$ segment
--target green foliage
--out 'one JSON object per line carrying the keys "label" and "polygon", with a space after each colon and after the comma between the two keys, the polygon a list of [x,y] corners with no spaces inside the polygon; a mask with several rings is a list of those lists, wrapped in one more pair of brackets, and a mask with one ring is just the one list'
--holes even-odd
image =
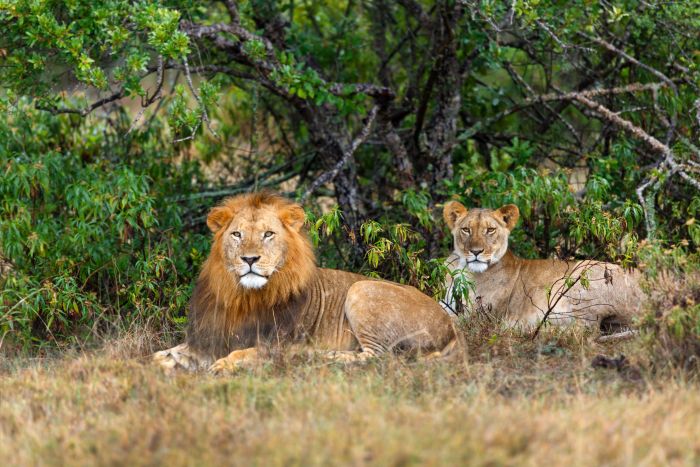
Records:
{"label": "green foliage", "polygon": [[[183,230],[180,207],[169,202],[167,198],[187,188],[194,174],[192,166],[172,164],[172,153],[159,137],[159,125],[118,147],[115,134],[107,129],[83,124],[71,117],[53,117],[21,105],[19,110],[0,120],[0,163],[3,173],[0,189],[0,252],[12,269],[2,280],[0,296],[0,335],[11,331],[19,342],[59,341],[67,337],[84,335],[138,323],[159,322],[167,327],[173,318],[184,312],[192,278],[201,259],[200,251],[206,248],[203,237],[186,234]],[[192,252],[190,257],[173,252]]]}
{"label": "green foliage", "polygon": [[330,237],[339,231],[341,227],[341,214],[337,205],[334,205],[331,210],[323,214],[316,216],[312,211],[308,210],[306,211],[307,221],[309,228],[308,232],[311,238],[314,247],[318,248],[321,240],[321,236]]}
{"label": "green foliage", "polygon": [[[473,171],[469,165],[461,164],[454,179],[448,186],[448,190],[461,198],[467,206],[495,208],[511,203],[518,205],[521,215],[520,227],[511,233],[511,246],[518,252],[527,257],[540,257],[555,254],[564,259],[579,256],[616,260],[630,253],[635,242],[634,228],[640,224],[642,217],[642,207],[628,199],[616,199],[609,193],[609,182],[605,179],[594,175],[590,177],[581,195],[577,197],[572,193],[565,171],[552,173],[523,167],[502,171]],[[461,187],[469,187],[462,196]],[[624,238],[625,245],[621,247]]]}
{"label": "green foliage", "polygon": [[[384,278],[412,285],[436,297],[445,297],[444,279],[449,273],[442,258],[425,258],[425,237],[405,223],[392,223],[369,220],[361,225],[359,240],[366,252],[362,271],[370,277]],[[338,239],[342,234],[342,214],[336,206],[321,216],[307,210],[307,223],[309,227],[309,234],[315,247],[320,248],[323,264],[333,267],[346,268],[348,263],[346,258],[353,253],[339,247]],[[405,200],[414,200],[415,192],[404,195]],[[461,281],[459,291],[466,292],[466,288]]]}
{"label": "green foliage", "polygon": [[[178,29],[181,13],[177,10],[162,7],[155,3],[116,1],[109,0],[93,2],[38,2],[26,0],[5,0],[0,3],[0,21],[4,27],[5,47],[11,51],[6,59],[8,66],[4,66],[0,76],[12,92],[23,93],[37,93],[55,104],[55,99],[47,93],[51,84],[42,79],[46,71],[58,66],[67,66],[78,81],[103,90],[113,81],[127,83],[127,94],[142,95],[142,88],[137,84],[151,59],[147,51],[151,48],[166,58],[179,58],[189,54],[189,41],[187,36]],[[126,57],[124,65],[116,66],[110,73],[105,66],[122,55]],[[57,54],[45,55],[41,50],[56,50]],[[132,24],[137,26],[137,31],[131,28]]]}
{"label": "green foliage", "polygon": [[[4,60],[0,70],[0,79],[5,89],[5,97],[0,93],[0,108],[12,107],[18,96],[33,96],[37,107],[55,112],[66,109],[85,113],[89,109],[82,99],[76,100],[64,94],[53,93],[52,88],[73,80],[102,92],[117,89],[114,95],[142,99],[151,98],[141,81],[156,70],[156,63],[169,60],[182,61],[191,52],[189,37],[180,28],[182,12],[188,10],[185,4],[180,5],[180,9],[168,8],[156,2],[136,2],[105,0],[94,2],[71,1],[67,2],[16,0],[2,0],[0,4],[0,24],[3,28],[3,40],[0,44],[0,58]],[[196,132],[193,115],[201,115],[206,107],[211,105],[218,91],[205,81],[200,84],[201,99],[186,99],[179,93],[180,102],[172,106],[170,121],[176,134],[183,128],[189,128],[192,134]],[[193,110],[188,108],[192,100],[197,101],[199,109]]]}

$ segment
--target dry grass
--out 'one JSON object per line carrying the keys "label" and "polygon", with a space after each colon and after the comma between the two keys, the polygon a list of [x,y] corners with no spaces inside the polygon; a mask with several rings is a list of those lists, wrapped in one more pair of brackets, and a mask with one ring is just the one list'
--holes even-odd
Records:
{"label": "dry grass", "polygon": [[592,345],[586,335],[548,331],[536,344],[509,335],[491,339],[485,329],[467,335],[467,351],[442,361],[412,361],[388,357],[362,367],[344,367],[297,355],[279,355],[261,367],[226,378],[192,375],[166,376],[138,356],[148,347],[143,338],[122,339],[95,353],[67,355],[57,359],[0,359],[0,457],[5,465],[215,465],[417,464],[524,465],[697,465],[700,461],[700,391],[697,385],[677,377],[652,377],[642,369],[641,379],[589,367],[595,353],[635,352],[635,343],[626,343],[624,348]]}

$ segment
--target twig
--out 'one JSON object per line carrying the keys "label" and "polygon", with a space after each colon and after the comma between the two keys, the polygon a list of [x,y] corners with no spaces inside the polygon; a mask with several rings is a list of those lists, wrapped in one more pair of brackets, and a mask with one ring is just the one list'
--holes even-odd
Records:
{"label": "twig", "polygon": [[333,83],[329,85],[328,90],[333,94],[337,96],[346,97],[362,93],[374,98],[392,100],[395,96],[395,92],[389,88],[372,84],[364,83],[351,84],[337,83]]}
{"label": "twig", "polygon": [[622,57],[631,63],[650,72],[655,76],[668,84],[673,89],[677,92],[676,86],[671,79],[664,74],[652,67],[643,63],[638,60],[612,44],[600,38],[589,35],[579,31],[580,35],[602,46],[608,50]]}
{"label": "twig", "polygon": [[162,87],[164,82],[164,73],[165,73],[163,61],[163,58],[160,54],[158,57],[156,90],[154,94],[144,102],[142,102],[142,108],[141,108],[132,122],[132,124],[126,134],[127,135],[131,133],[136,127],[136,126],[143,116],[148,107],[161,98]]}
{"label": "twig", "polygon": [[511,4],[508,11],[508,25],[511,26],[513,25],[515,14],[515,8],[516,0],[511,0]]}
{"label": "twig", "polygon": [[541,28],[560,46],[565,53],[567,51],[566,50],[570,48],[570,46],[566,44],[564,44],[552,30],[543,22],[539,20],[536,20],[535,23]]}
{"label": "twig", "polygon": [[357,136],[352,142],[349,148],[344,151],[342,157],[331,170],[323,174],[314,181],[301,197],[300,200],[303,201],[307,199],[318,187],[333,180],[352,157],[359,146],[368,138],[371,131],[371,128],[377,114],[378,108],[379,107],[375,106],[369,112],[365,125]]}
{"label": "twig", "polygon": [[62,107],[50,106],[36,105],[37,110],[47,111],[55,115],[62,114],[76,114],[84,117],[90,114],[91,112],[100,107],[115,101],[124,97],[125,93],[123,88],[118,91],[118,92],[97,101],[83,109],[74,109]]}
{"label": "twig", "polygon": [[581,94],[576,94],[573,99],[589,108],[602,117],[620,128],[625,130],[633,136],[646,144],[652,150],[660,154],[667,155],[671,155],[670,148],[654,137],[650,135],[640,128],[636,126],[629,121],[624,119],[601,104],[598,103]]}
{"label": "twig", "polygon": [[230,19],[231,17],[231,22],[236,24],[240,23],[240,19],[238,9],[235,0],[224,0],[223,2],[225,5],[229,13]]}
{"label": "twig", "polygon": [[[562,114],[563,113],[557,111],[550,105],[546,102],[543,102],[543,106],[565,125],[568,130],[576,140],[579,147],[583,147],[583,142],[581,136],[572,125]],[[523,87],[531,96],[536,94],[534,90],[513,67],[511,63],[505,61],[504,65],[511,78]]]}
{"label": "twig", "polygon": [[591,98],[609,95],[640,92],[645,91],[654,91],[670,85],[664,81],[663,82],[645,83],[633,83],[625,86],[609,88],[604,88],[564,93],[551,93],[537,96],[527,99],[524,103],[533,104],[549,101],[564,100],[573,100],[579,97]]}
{"label": "twig", "polygon": [[201,120],[199,120],[194,128],[191,133],[191,134],[185,137],[173,140],[173,143],[177,143],[186,141],[194,139],[195,136],[197,131],[198,130],[201,123]]}
{"label": "twig", "polygon": [[[575,266],[570,275],[566,276],[566,275],[557,281],[561,280],[563,281],[555,292],[555,299],[552,304],[551,299],[552,295],[550,290],[550,296],[548,300],[548,308],[545,312],[543,318],[541,319],[532,335],[532,340],[536,339],[541,329],[546,323],[549,317],[554,311],[557,305],[566,294],[581,280],[581,276],[588,270],[591,269],[583,266],[583,261]],[[571,283],[567,284],[567,279],[570,279],[572,275],[576,272],[579,267],[583,267],[583,269]],[[531,302],[533,300],[531,296],[530,298]]]}
{"label": "twig", "polygon": [[577,96],[592,97],[640,92],[658,89],[668,86],[665,82],[658,82],[645,84],[639,83],[635,83],[620,87],[595,89],[582,91],[563,93],[550,93],[536,96],[526,99],[521,103],[500,112],[486,119],[477,122],[473,125],[463,131],[463,133],[472,134],[508,116],[526,109],[530,106],[550,101],[567,101],[575,100]]}
{"label": "twig", "polygon": [[[222,73],[234,77],[249,80],[257,80],[258,78],[248,73],[241,72],[230,67],[221,65],[203,65],[199,66],[189,66],[191,74],[212,73]],[[170,62],[165,65],[166,69],[184,70],[184,66],[177,63]]]}
{"label": "twig", "polygon": [[193,95],[197,101],[200,107],[201,111],[201,117],[204,122],[209,130],[214,136],[218,138],[218,134],[212,129],[208,114],[204,103],[199,95],[196,91],[193,85],[190,71],[187,59],[187,57],[183,57],[183,63],[185,71],[185,76],[189,87]]}

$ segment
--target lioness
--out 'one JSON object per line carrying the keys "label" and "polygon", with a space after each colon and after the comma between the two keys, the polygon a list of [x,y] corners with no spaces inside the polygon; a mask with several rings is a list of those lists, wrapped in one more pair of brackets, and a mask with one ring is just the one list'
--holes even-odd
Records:
{"label": "lioness", "polygon": [[[538,325],[546,314],[551,324],[569,324],[576,320],[599,328],[604,332],[613,332],[629,325],[632,317],[639,312],[643,294],[638,285],[639,274],[635,271],[627,272],[618,265],[590,260],[579,261],[541,260],[530,260],[519,258],[508,249],[508,237],[520,217],[517,206],[510,204],[496,210],[484,209],[466,209],[460,202],[452,201],[446,204],[443,211],[444,219],[452,232],[454,240],[454,251],[448,259],[448,266],[453,271],[466,268],[472,272],[477,304],[503,316],[508,324],[529,327]],[[443,307],[450,312],[455,311],[455,301],[452,296],[453,278],[448,274],[448,292]]]}
{"label": "lioness", "polygon": [[427,351],[442,351],[454,341],[455,335],[450,318],[434,300],[412,287],[384,281],[370,280],[363,276],[347,272],[318,268],[308,236],[303,230],[305,214],[301,206],[274,194],[262,192],[228,198],[210,211],[206,223],[214,235],[210,255],[204,264],[191,299],[186,342],[168,350],[157,352],[153,359],[165,368],[199,369],[208,367],[214,373],[225,372],[260,358],[259,344],[309,343],[319,349],[326,349],[331,357],[343,360],[360,360],[392,350]]}

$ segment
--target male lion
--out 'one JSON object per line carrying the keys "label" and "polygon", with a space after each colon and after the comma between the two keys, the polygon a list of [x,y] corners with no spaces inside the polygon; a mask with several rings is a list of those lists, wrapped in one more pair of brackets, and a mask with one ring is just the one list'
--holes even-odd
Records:
{"label": "male lion", "polygon": [[347,361],[360,360],[392,350],[439,352],[454,342],[455,335],[450,318],[434,300],[412,287],[384,281],[370,280],[363,276],[347,272],[318,268],[309,239],[303,229],[305,214],[301,206],[274,194],[262,192],[228,198],[210,211],[206,223],[214,235],[211,253],[204,264],[191,299],[186,342],[173,348],[154,354],[154,360],[166,368],[200,369],[208,367],[214,374],[228,371],[261,358],[258,344],[273,345],[299,343],[310,343],[333,358]]}
{"label": "male lion", "polygon": [[[518,257],[508,250],[508,237],[520,217],[517,206],[510,204],[496,210],[484,209],[466,209],[460,202],[452,201],[445,204],[443,216],[454,237],[454,251],[448,259],[448,267],[453,271],[466,268],[473,273],[477,306],[501,315],[509,324],[528,328],[539,324],[546,315],[549,323],[563,325],[579,320],[608,333],[630,325],[632,317],[639,312],[643,296],[638,284],[639,274],[635,271],[627,272],[615,264],[596,261],[527,260]],[[447,299],[443,306],[448,311],[455,311],[455,302],[452,296],[453,280],[449,274]]]}

